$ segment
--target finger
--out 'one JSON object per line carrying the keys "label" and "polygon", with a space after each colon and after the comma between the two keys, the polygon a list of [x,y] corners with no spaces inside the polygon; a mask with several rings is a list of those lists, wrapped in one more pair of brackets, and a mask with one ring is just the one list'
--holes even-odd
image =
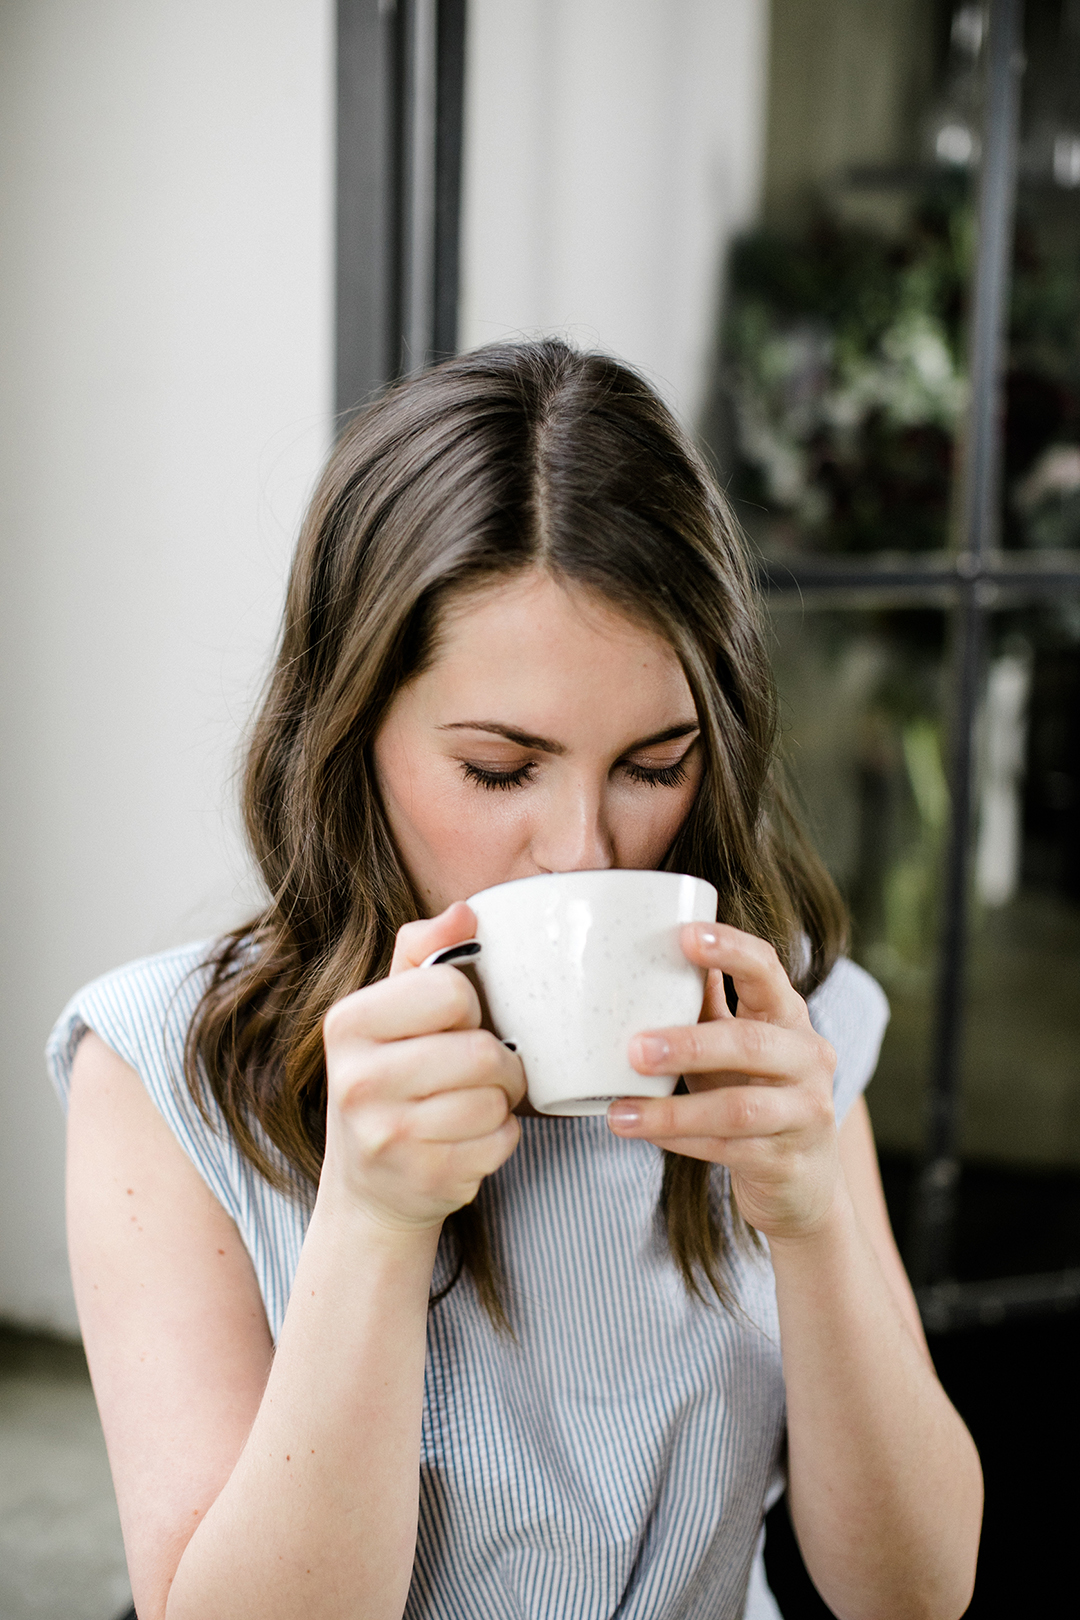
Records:
{"label": "finger", "polygon": [[500,1167],[519,1144],[521,1131],[520,1120],[510,1113],[496,1130],[482,1137],[443,1145],[434,1145],[427,1151],[440,1155],[454,1178],[460,1183],[474,1183],[471,1196],[475,1196],[481,1181]]}
{"label": "finger", "polygon": [[444,1031],[478,1028],[482,1017],[478,995],[466,976],[451,966],[440,966],[422,972],[415,970],[369,985],[337,1002],[326,1014],[323,1027],[327,1049],[352,1041],[387,1042]]}
{"label": "finger", "polygon": [[724,974],[719,969],[710,969],[707,974],[702,1009],[698,1022],[705,1022],[730,1019],[735,1016],[728,1003]]}
{"label": "finger", "polygon": [[346,1109],[373,1101],[379,1104],[412,1102],[446,1093],[458,1093],[475,1088],[498,1088],[511,1109],[525,1096],[525,1078],[521,1061],[487,1030],[475,1029],[466,1031],[443,1032],[400,1041],[368,1044],[355,1055],[341,1101]]}
{"label": "finger", "polygon": [[442,1092],[419,1101],[409,1112],[408,1134],[415,1141],[452,1143],[479,1140],[497,1131],[504,1123],[511,1110],[506,1091],[497,1085]]}
{"label": "finger", "polygon": [[692,923],[684,926],[681,933],[682,948],[688,959],[710,970],[722,970],[732,979],[739,1003],[738,1016],[787,1025],[805,1024],[808,1019],[805,1003],[792,986],[773,946],[753,935],[721,923]]}
{"label": "finger", "polygon": [[372,1155],[376,1176],[389,1174],[396,1181],[402,1174],[402,1150],[406,1153],[408,1166],[404,1178],[416,1189],[439,1202],[448,1199],[452,1208],[471,1201],[475,1196],[484,1177],[494,1172],[512,1154],[520,1139],[520,1122],[510,1113],[496,1129],[481,1137],[449,1142],[407,1140],[398,1120],[381,1138],[377,1133],[368,1133],[365,1145]]}
{"label": "finger", "polygon": [[391,976],[421,964],[434,952],[472,938],[475,932],[476,919],[465,902],[456,902],[436,917],[408,923],[398,930],[390,972]]}
{"label": "finger", "polygon": [[607,1113],[610,1126],[618,1135],[642,1138],[661,1144],[676,1139],[738,1139],[773,1136],[803,1127],[816,1116],[816,1100],[800,1088],[776,1088],[740,1085],[660,1099],[626,1098],[612,1104]]}
{"label": "finger", "polygon": [[790,1029],[773,1023],[747,1018],[737,1018],[642,1032],[631,1039],[627,1052],[632,1066],[641,1074],[672,1075],[736,1073],[775,1083],[792,1083],[807,1079],[821,1079],[827,1071],[830,1080],[836,1059],[831,1047],[810,1029]]}

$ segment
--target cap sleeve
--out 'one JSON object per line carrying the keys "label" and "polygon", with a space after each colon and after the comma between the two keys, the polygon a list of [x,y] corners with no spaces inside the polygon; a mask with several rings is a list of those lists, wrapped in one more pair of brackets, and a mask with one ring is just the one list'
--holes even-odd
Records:
{"label": "cap sleeve", "polygon": [[868,972],[847,958],[840,958],[820,987],[808,997],[808,1008],[812,1025],[837,1051],[837,1065],[834,1077],[834,1105],[838,1125],[842,1122],[852,1104],[864,1091],[875,1070],[890,1011],[884,991]]}

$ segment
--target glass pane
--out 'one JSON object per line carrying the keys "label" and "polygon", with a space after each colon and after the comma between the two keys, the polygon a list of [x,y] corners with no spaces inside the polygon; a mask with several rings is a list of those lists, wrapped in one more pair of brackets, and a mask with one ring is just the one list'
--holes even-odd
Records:
{"label": "glass pane", "polygon": [[852,954],[884,985],[893,1011],[879,1068],[867,1096],[881,1149],[908,1154],[918,1151],[924,1136],[924,1094],[929,1068],[941,866],[950,801],[942,762],[943,614],[928,610],[807,611],[782,605],[774,612],[775,656],[790,774],[816,844],[852,910]]}
{"label": "glass pane", "polygon": [[1080,277],[1076,274],[1080,256],[1080,4],[1075,0],[1048,0],[1026,6],[1022,123],[1008,360],[1003,535],[1008,547],[1066,549],[1080,547]]}
{"label": "glass pane", "polygon": [[972,258],[973,180],[979,160],[985,17],[978,4],[946,9],[918,0],[878,7],[853,5],[846,0],[774,0],[763,221],[735,244],[729,268],[726,332],[726,410],[716,433],[741,518],[766,555],[777,557],[799,550],[851,553],[941,550],[948,544],[953,520],[954,439],[965,403],[964,326]]}
{"label": "glass pane", "polygon": [[988,1174],[997,1166],[1029,1171],[1045,1196],[1066,1201],[1049,1225],[1037,1203],[1010,1212],[1002,1242],[1024,1242],[1016,1218],[1040,1229],[1026,1241],[1040,1256],[1040,1268],[1080,1261],[1080,943],[1080,595],[1054,605],[995,617],[979,740],[978,834],[975,852],[973,922],[963,1082],[962,1151],[966,1162]]}

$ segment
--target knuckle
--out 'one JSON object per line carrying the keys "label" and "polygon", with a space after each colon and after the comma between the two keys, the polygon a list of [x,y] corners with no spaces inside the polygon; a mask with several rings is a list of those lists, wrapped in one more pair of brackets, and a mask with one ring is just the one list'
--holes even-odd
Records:
{"label": "knuckle", "polygon": [[486,1115],[489,1123],[487,1129],[492,1130],[498,1129],[510,1115],[510,1105],[505,1091],[499,1086],[493,1085],[485,1090],[485,1097],[487,1105]]}
{"label": "knuckle", "polygon": [[468,1021],[474,1014],[479,1015],[479,1004],[475,993],[465,976],[451,965],[443,965],[429,971],[438,992],[438,1003],[440,1011],[450,1023]]}
{"label": "knuckle", "polygon": [[678,1046],[681,1050],[683,1057],[691,1067],[708,1057],[706,1031],[710,1026],[692,1026],[685,1031],[678,1040]]}
{"label": "knuckle", "polygon": [[356,1113],[377,1103],[380,1091],[379,1076],[370,1065],[361,1063],[353,1066],[349,1072],[338,1078],[335,1088],[340,1108],[349,1113]]}
{"label": "knuckle", "polygon": [[755,1020],[744,1020],[742,1027],[741,1038],[744,1057],[751,1063],[757,1063],[763,1060],[766,1055],[771,1033],[767,1026]]}
{"label": "knuckle", "polygon": [[323,1037],[326,1044],[338,1044],[346,1037],[355,1023],[356,1003],[356,992],[332,1004],[324,1015],[322,1022]]}
{"label": "knuckle", "polygon": [[400,1144],[405,1135],[404,1122],[399,1111],[386,1109],[370,1109],[366,1115],[359,1133],[363,1151],[369,1159],[381,1159]]}
{"label": "knuckle", "polygon": [[820,1127],[831,1127],[835,1122],[835,1112],[831,1088],[828,1090],[816,1091],[812,1094],[811,1115],[814,1124]]}
{"label": "knuckle", "polygon": [[673,1137],[679,1134],[677,1116],[675,1107],[670,1099],[657,1099],[649,1111],[647,1125],[651,1136],[664,1138]]}
{"label": "knuckle", "polygon": [[400,926],[397,931],[395,938],[396,945],[408,951],[409,946],[426,932],[430,925],[423,919],[411,921]]}
{"label": "knuckle", "polygon": [[495,1078],[501,1073],[505,1057],[505,1049],[491,1032],[480,1029],[473,1032],[470,1037],[474,1066],[479,1075]]}
{"label": "knuckle", "polygon": [[474,1112],[474,1130],[477,1138],[495,1138],[509,1115],[505,1094],[495,1088],[489,1088],[477,1094]]}
{"label": "knuckle", "polygon": [[759,1110],[756,1105],[756,1100],[741,1092],[735,1092],[730,1095],[729,1102],[730,1128],[741,1133],[749,1132],[756,1125],[759,1115]]}
{"label": "knuckle", "polygon": [[775,947],[769,942],[754,934],[743,933],[739,941],[745,960],[749,966],[767,973],[778,964],[779,958]]}
{"label": "knuckle", "polygon": [[483,1175],[491,1174],[505,1162],[517,1148],[521,1135],[521,1124],[513,1114],[509,1114],[507,1118],[497,1130],[491,1133],[481,1162],[483,1166]]}
{"label": "knuckle", "polygon": [[816,1040],[818,1061],[830,1080],[835,1073],[838,1062],[838,1054],[830,1042],[819,1035]]}
{"label": "knuckle", "polygon": [[516,1116],[510,1113],[500,1128],[499,1135],[501,1139],[499,1156],[495,1168],[509,1157],[517,1147],[520,1141],[522,1130],[520,1122]]}

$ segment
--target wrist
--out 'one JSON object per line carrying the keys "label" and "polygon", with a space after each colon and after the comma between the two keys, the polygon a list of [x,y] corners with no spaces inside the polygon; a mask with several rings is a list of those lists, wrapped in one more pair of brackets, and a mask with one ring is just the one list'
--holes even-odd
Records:
{"label": "wrist", "polygon": [[770,1251],[774,1258],[790,1255],[798,1257],[813,1253],[824,1253],[849,1243],[854,1236],[856,1228],[855,1210],[844,1177],[839,1174],[830,1195],[820,1211],[798,1228],[767,1234]]}
{"label": "wrist", "polygon": [[400,1263],[414,1257],[432,1265],[442,1229],[442,1220],[413,1222],[399,1220],[383,1211],[372,1208],[324,1181],[320,1186],[312,1216],[311,1227],[333,1232],[341,1242],[360,1249],[367,1255],[384,1255],[393,1262]]}

